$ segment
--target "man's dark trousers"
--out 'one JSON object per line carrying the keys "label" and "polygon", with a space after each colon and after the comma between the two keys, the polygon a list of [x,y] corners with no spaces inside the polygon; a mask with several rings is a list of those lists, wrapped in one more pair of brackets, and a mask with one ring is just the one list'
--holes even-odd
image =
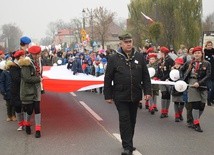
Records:
{"label": "man's dark trousers", "polygon": [[119,123],[120,133],[122,141],[122,144],[123,148],[128,150],[132,151],[133,147],[133,139],[135,126],[137,114],[137,111],[139,102],[128,102],[116,101],[115,104],[117,108],[119,115]]}

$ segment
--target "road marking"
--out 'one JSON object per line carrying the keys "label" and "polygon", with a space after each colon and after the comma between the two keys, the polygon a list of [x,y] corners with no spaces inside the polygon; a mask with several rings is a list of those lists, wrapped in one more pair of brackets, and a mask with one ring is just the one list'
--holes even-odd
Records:
{"label": "road marking", "polygon": [[82,101],[79,101],[82,106],[90,113],[99,121],[103,121],[103,119],[90,108],[87,104]]}
{"label": "road marking", "polygon": [[[113,135],[118,141],[122,143],[122,141],[120,135],[121,134],[115,133],[113,133]],[[142,155],[138,150],[134,150],[136,151],[133,151],[133,155]]]}
{"label": "road marking", "polygon": [[76,97],[77,95],[75,93],[71,92],[70,93],[70,94]]}

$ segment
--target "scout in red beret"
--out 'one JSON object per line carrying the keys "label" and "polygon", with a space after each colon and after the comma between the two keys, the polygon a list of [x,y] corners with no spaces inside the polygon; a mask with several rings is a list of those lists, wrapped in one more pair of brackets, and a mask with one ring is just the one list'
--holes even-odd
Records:
{"label": "scout in red beret", "polygon": [[167,54],[171,51],[166,47],[162,46],[161,48],[160,46],[160,51],[163,53]]}
{"label": "scout in red beret", "polygon": [[151,57],[157,58],[157,54],[155,53],[149,53],[148,55],[148,59],[153,58]]}
{"label": "scout in red beret", "polygon": [[154,48],[152,47],[150,47],[147,51],[147,53],[151,53],[154,52]]}
{"label": "scout in red beret", "polygon": [[184,62],[183,58],[179,58],[181,57],[175,59],[175,63],[182,65],[184,64]]}
{"label": "scout in red beret", "polygon": [[18,50],[18,52],[17,50],[13,56],[15,58],[19,58],[21,56],[25,55],[25,54],[24,50]]}
{"label": "scout in red beret", "polygon": [[41,50],[41,47],[39,46],[31,46],[28,50],[29,53],[34,54],[40,54]]}
{"label": "scout in red beret", "polygon": [[193,54],[197,51],[201,51],[202,53],[203,49],[201,46],[197,46],[195,47],[194,48],[192,52]]}

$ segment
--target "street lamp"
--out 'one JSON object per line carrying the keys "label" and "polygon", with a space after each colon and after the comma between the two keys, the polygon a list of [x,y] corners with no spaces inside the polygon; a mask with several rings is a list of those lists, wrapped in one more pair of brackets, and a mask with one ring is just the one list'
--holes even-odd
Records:
{"label": "street lamp", "polygon": [[83,28],[85,31],[85,20],[86,12],[83,8],[82,12],[83,20]]}

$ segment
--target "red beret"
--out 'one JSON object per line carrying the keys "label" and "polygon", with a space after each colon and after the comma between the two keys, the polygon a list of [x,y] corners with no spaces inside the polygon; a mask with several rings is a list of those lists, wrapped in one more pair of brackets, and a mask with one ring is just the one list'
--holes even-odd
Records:
{"label": "red beret", "polygon": [[4,52],[0,50],[0,55],[4,54]]}
{"label": "red beret", "polygon": [[151,53],[154,52],[154,48],[152,47],[150,47],[147,51],[147,53]]}
{"label": "red beret", "polygon": [[182,64],[180,65],[184,64],[184,62],[183,58],[176,58],[175,61],[175,63]]}
{"label": "red beret", "polygon": [[160,46],[160,51],[163,53],[169,53],[171,51],[166,47],[162,46],[161,48]]}
{"label": "red beret", "polygon": [[25,54],[24,50],[18,50],[18,52],[17,50],[13,56],[15,58],[25,55]]}
{"label": "red beret", "polygon": [[39,54],[41,51],[41,47],[39,46],[32,46],[28,49],[29,53],[34,54]]}
{"label": "red beret", "polygon": [[157,58],[157,54],[155,53],[149,53],[148,55],[148,59],[152,58],[153,57]]}
{"label": "red beret", "polygon": [[199,51],[203,52],[201,51],[203,50],[201,46],[198,46],[194,47],[194,48],[192,52],[194,55],[194,52]]}

